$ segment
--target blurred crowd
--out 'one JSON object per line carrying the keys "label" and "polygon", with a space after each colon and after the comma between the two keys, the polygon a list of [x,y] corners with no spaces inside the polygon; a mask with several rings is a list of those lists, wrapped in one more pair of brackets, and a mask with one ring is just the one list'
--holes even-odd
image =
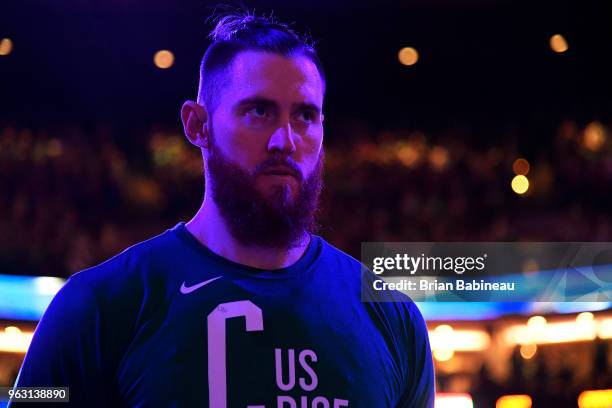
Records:
{"label": "blurred crowd", "polygon": [[[323,219],[333,242],[354,253],[359,251],[359,241],[606,241],[612,240],[612,218],[609,211],[612,206],[612,147],[605,126],[597,121],[581,127],[569,120],[560,124],[555,135],[542,135],[542,140],[520,150],[521,134],[508,133],[486,143],[470,142],[469,132],[457,128],[439,135],[427,135],[422,132],[380,132],[374,138],[365,134],[348,148],[331,149],[327,169],[327,192]],[[511,187],[512,179],[519,174],[525,174],[530,188],[523,194],[517,194]],[[523,165],[517,167],[516,159],[522,159]]]}
{"label": "blurred crowd", "polygon": [[[470,381],[469,391],[473,398],[475,407],[494,407],[498,399],[504,395],[530,395],[533,407],[542,407],[571,408],[576,407],[579,396],[584,390],[609,389],[612,385],[608,360],[610,341],[595,340],[591,342],[557,345],[540,346],[534,358],[526,359],[521,356],[518,347],[513,351],[510,362],[511,370],[503,381],[493,378],[486,365],[482,365],[475,376],[469,377]],[[440,390],[452,388],[452,379],[459,385],[462,375],[447,376],[437,371],[436,376]],[[500,364],[500,360],[495,360],[494,364]]]}
{"label": "blurred crowd", "polygon": [[[525,145],[520,130],[475,142],[465,128],[450,129],[431,134],[415,130],[373,130],[356,122],[341,126],[326,133],[325,187],[320,214],[320,235],[357,258],[363,241],[612,241],[612,196],[609,192],[612,184],[612,144],[606,123],[594,122],[581,124],[564,120],[554,133]],[[65,276],[104,260],[132,244],[158,233],[195,213],[203,196],[204,185],[200,152],[188,143],[179,129],[154,128],[138,133],[100,125],[33,129],[3,124],[0,128],[0,273]],[[522,195],[512,190],[511,183],[516,174],[525,175],[530,187]]]}

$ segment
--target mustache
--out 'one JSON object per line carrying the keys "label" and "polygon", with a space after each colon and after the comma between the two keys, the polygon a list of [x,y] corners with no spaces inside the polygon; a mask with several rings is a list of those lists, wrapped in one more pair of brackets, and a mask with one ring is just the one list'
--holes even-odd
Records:
{"label": "mustache", "polygon": [[254,175],[256,176],[276,169],[281,168],[285,171],[299,180],[303,180],[303,175],[299,167],[295,161],[290,157],[284,158],[273,156],[261,163],[255,168]]}

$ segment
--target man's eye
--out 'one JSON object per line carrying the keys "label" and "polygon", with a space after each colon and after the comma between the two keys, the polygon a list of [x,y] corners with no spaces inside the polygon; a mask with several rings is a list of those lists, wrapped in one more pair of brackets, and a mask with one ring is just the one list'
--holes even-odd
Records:
{"label": "man's eye", "polygon": [[257,106],[250,108],[247,112],[248,115],[258,118],[264,118],[268,115],[268,111],[265,107],[261,106]]}
{"label": "man's eye", "polygon": [[314,121],[315,117],[315,113],[314,112],[309,110],[304,110],[306,111],[302,111],[300,115],[300,119],[304,121],[309,123]]}

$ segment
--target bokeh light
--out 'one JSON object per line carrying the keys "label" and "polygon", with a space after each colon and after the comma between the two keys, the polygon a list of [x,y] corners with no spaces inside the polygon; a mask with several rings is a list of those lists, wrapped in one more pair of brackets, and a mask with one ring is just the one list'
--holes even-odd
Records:
{"label": "bokeh light", "polygon": [[586,148],[594,152],[598,151],[603,145],[606,139],[605,129],[601,123],[597,122],[592,122],[588,124],[584,131],[583,138],[583,143]]}
{"label": "bokeh light", "polygon": [[436,339],[436,347],[433,348],[433,355],[436,360],[442,362],[450,360],[454,356],[455,352],[453,345],[452,338],[454,333],[454,329],[449,325],[444,324],[436,327],[434,330],[433,335]]}
{"label": "bokeh light", "polygon": [[400,148],[397,152],[397,158],[401,163],[407,167],[412,167],[417,163],[420,158],[419,152],[416,147],[411,144],[406,144]]}
{"label": "bokeh light", "polygon": [[526,175],[528,174],[530,169],[530,165],[528,161],[523,158],[519,158],[514,161],[514,162],[512,166],[513,170],[516,175]]}
{"label": "bokeh light", "polygon": [[466,393],[441,393],[437,392],[435,398],[435,408],[474,408],[472,397]]}
{"label": "bokeh light", "polygon": [[441,146],[434,146],[429,153],[429,161],[432,167],[436,170],[440,171],[444,169],[448,164],[449,159],[449,155],[448,150]]}
{"label": "bokeh light", "polygon": [[527,343],[529,344],[524,344],[520,346],[520,355],[525,359],[530,359],[534,357],[537,351],[537,345],[534,343]]}
{"label": "bokeh light", "polygon": [[538,316],[533,316],[528,319],[527,323],[527,327],[531,329],[538,330],[540,330],[546,326],[547,322],[546,318],[543,316],[536,315]]}
{"label": "bokeh light", "polygon": [[579,323],[590,323],[594,321],[594,317],[593,313],[589,312],[583,312],[579,314],[578,314],[576,318],[576,321]]}
{"label": "bokeh light", "polygon": [[0,56],[5,56],[10,54],[12,50],[13,46],[12,40],[8,38],[3,38],[0,42]]}
{"label": "bokeh light", "polygon": [[523,175],[517,175],[512,179],[511,186],[512,190],[517,194],[521,195],[525,193],[529,188],[529,180]]}
{"label": "bokeh light", "polygon": [[412,47],[404,47],[399,51],[398,56],[400,63],[407,66],[411,66],[417,63],[419,58],[419,55],[416,49]]}
{"label": "bokeh light", "polygon": [[576,329],[581,332],[586,333],[590,332],[596,334],[596,324],[593,313],[589,312],[582,312],[576,316]]}
{"label": "bokeh light", "polygon": [[505,395],[501,397],[497,400],[495,408],[531,408],[532,404],[531,396],[524,395]]}
{"label": "bokeh light", "polygon": [[3,330],[8,334],[20,334],[21,332],[21,331],[18,327],[14,326],[8,326]]}
{"label": "bokeh light", "polygon": [[167,50],[159,50],[154,56],[154,63],[158,68],[163,69],[167,69],[171,67],[174,63],[174,55],[171,51]]}
{"label": "bokeh light", "polygon": [[593,408],[608,407],[612,406],[612,389],[604,389],[600,390],[588,390],[581,393],[578,398],[578,408]]}
{"label": "bokeh light", "polygon": [[8,326],[2,331],[0,331],[0,352],[20,353],[22,354],[27,351],[33,336],[33,332],[25,332],[15,326]]}
{"label": "bokeh light", "polygon": [[550,46],[553,51],[559,53],[563,53],[567,51],[569,47],[568,46],[566,39],[560,34],[554,34],[550,39]]}
{"label": "bokeh light", "polygon": [[[547,321],[545,317],[541,316],[533,316],[527,320],[527,334],[529,338],[530,342],[535,342],[540,340],[545,337],[547,325]],[[529,343],[525,344],[529,346]],[[532,349],[526,349],[528,351]]]}
{"label": "bokeh light", "polygon": [[64,286],[65,280],[57,277],[47,276],[40,276],[33,279],[36,289],[36,293],[43,295],[54,295]]}
{"label": "bokeh light", "polygon": [[453,348],[448,348],[446,349],[439,349],[433,350],[433,354],[435,359],[438,361],[442,362],[447,361],[454,357],[455,352]]}

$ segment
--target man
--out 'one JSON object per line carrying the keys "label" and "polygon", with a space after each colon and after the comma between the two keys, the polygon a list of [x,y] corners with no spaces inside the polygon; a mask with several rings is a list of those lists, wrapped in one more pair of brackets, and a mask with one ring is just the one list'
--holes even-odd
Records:
{"label": "man", "polygon": [[222,18],[211,35],[212,42],[202,61],[198,100],[185,102],[181,115],[187,139],[201,149],[207,186],[201,208],[187,224],[182,223],[158,236],[130,248],[102,264],[73,275],[52,302],[39,325],[17,380],[17,386],[69,386],[71,406],[323,408],[354,407],[433,407],[434,377],[426,327],[417,307],[400,293],[389,293],[386,302],[361,302],[362,281],[372,280],[370,271],[362,271],[360,263],[313,234],[323,163],[323,98],[326,82],[316,51],[286,26],[264,18],[247,15]]}

